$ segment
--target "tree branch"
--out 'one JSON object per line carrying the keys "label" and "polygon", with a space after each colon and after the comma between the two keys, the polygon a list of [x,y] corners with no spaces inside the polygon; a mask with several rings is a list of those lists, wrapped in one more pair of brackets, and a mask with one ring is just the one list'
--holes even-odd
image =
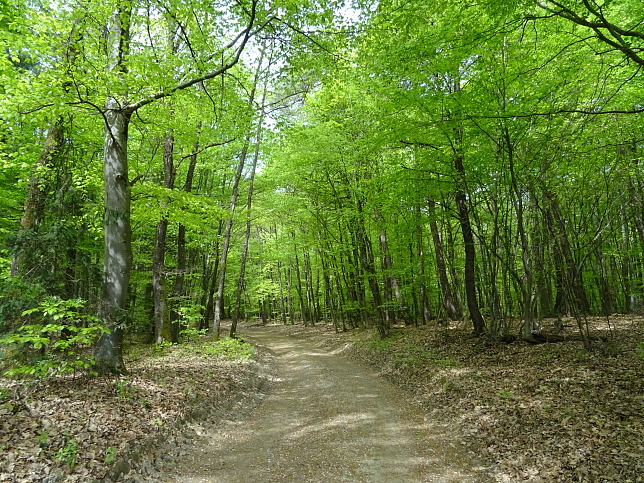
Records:
{"label": "tree branch", "polygon": [[[623,38],[627,37],[644,40],[644,33],[636,30],[622,28],[608,21],[600,9],[594,8],[588,0],[581,0],[587,11],[595,17],[595,21],[589,20],[581,16],[571,9],[567,7],[557,0],[548,0],[546,4],[543,1],[537,0],[537,6],[560,17],[570,21],[578,25],[589,28],[595,32],[597,38],[601,41],[608,44],[621,52],[629,58],[638,64],[644,66],[644,58],[636,53],[642,49],[631,47]],[[604,31],[608,32],[613,39],[609,38]]]}
{"label": "tree branch", "polygon": [[[226,48],[232,47],[241,38],[241,44],[237,48],[233,57],[230,61],[219,68],[202,76],[199,76],[184,82],[168,88],[158,93],[148,97],[126,107],[126,110],[133,112],[153,102],[170,96],[176,92],[217,77],[221,75],[230,69],[238,63],[242,53],[246,46],[249,40],[254,34],[253,29],[256,18],[257,4],[258,0],[253,0],[250,19],[246,28],[242,30]],[[261,30],[270,20],[268,21],[258,29]]]}
{"label": "tree branch", "polygon": [[228,144],[236,140],[238,138],[234,138],[220,142],[215,142],[209,143],[205,145],[199,149],[191,152],[188,154],[181,156],[179,163],[183,160],[192,156],[195,156],[199,154],[212,147],[214,147]]}

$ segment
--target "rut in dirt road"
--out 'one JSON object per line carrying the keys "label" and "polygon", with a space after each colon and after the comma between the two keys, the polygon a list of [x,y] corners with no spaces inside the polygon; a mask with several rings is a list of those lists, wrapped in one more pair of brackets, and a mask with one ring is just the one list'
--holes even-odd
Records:
{"label": "rut in dirt road", "polygon": [[202,482],[242,483],[257,482],[468,482],[489,481],[445,430],[434,427],[424,419],[422,413],[406,403],[403,394],[393,386],[348,360],[307,343],[264,328],[247,328],[244,335],[273,354],[276,360],[276,374],[268,397],[250,413],[219,424],[205,435],[206,445],[196,447],[183,457],[171,474],[166,472],[162,481],[191,483]]}

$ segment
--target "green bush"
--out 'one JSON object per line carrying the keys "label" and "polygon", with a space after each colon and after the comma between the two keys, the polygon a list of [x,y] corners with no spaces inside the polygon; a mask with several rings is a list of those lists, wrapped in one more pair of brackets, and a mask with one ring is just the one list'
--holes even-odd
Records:
{"label": "green bush", "polygon": [[20,323],[22,313],[34,305],[34,301],[42,299],[44,295],[43,288],[39,285],[29,283],[20,277],[0,276],[0,334],[12,329]]}
{"label": "green bush", "polygon": [[0,339],[0,344],[15,348],[12,353],[15,357],[13,366],[4,373],[9,376],[19,376],[42,377],[58,373],[73,373],[90,370],[94,363],[94,359],[89,353],[89,349],[100,335],[109,331],[101,325],[96,317],[80,313],[80,309],[84,308],[84,301],[79,299],[65,300],[49,297],[37,307],[23,311],[22,316],[34,319],[36,323],[23,325],[14,332]]}
{"label": "green bush", "polygon": [[76,466],[78,454],[78,441],[74,438],[70,438],[69,434],[65,433],[63,436],[63,445],[58,451],[55,455],[55,459],[67,465],[72,472],[75,466]]}
{"label": "green bush", "polygon": [[187,347],[195,353],[207,356],[223,357],[232,360],[246,360],[252,358],[254,353],[254,349],[252,345],[237,338],[226,337],[221,339],[208,342],[204,341],[195,343]]}

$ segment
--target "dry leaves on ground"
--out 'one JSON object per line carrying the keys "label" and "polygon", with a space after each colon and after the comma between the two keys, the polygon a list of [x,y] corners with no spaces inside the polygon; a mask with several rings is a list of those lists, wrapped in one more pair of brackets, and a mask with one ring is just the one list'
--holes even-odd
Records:
{"label": "dry leaves on ground", "polygon": [[[90,481],[103,478],[119,459],[139,447],[166,440],[177,427],[178,422],[194,416],[196,412],[206,413],[222,404],[254,382],[257,364],[250,359],[236,360],[204,351],[200,355],[195,347],[173,347],[155,351],[137,351],[136,359],[127,361],[129,373],[126,377],[108,378],[55,378],[29,382],[0,379],[0,481],[14,482],[67,481]],[[146,456],[154,459],[154,454]]]}
{"label": "dry leaves on ground", "polygon": [[329,347],[342,347],[352,341],[352,348],[344,352],[375,367],[382,375],[408,391],[413,399],[428,412],[428,417],[444,422],[460,432],[463,443],[487,461],[499,481],[603,481],[644,482],[644,361],[638,347],[644,340],[644,318],[612,317],[610,334],[605,319],[593,321],[593,333],[606,335],[607,342],[597,342],[589,352],[577,341],[533,345],[520,341],[509,344],[492,342],[482,338],[471,338],[465,328],[397,327],[389,339],[381,340],[369,331],[335,334],[329,326],[314,327],[288,326],[277,328],[296,336],[312,338]]}

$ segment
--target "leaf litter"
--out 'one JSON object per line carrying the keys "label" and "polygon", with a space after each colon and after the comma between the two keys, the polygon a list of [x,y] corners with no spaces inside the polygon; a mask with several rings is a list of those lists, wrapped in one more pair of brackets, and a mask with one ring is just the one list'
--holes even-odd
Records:
{"label": "leaf litter", "polygon": [[[331,350],[376,368],[381,376],[400,386],[433,420],[458,435],[462,445],[485,462],[497,481],[595,481],[644,482],[644,389],[642,347],[644,339],[644,318],[613,317],[607,342],[595,344],[591,351],[585,350],[579,341],[535,345],[519,341],[509,344],[471,337],[465,327],[395,327],[391,337],[381,341],[371,330],[336,333],[330,325],[308,327],[297,325],[269,327],[296,337],[307,338]],[[161,442],[166,452],[169,443],[191,445],[190,437],[176,428],[191,418],[206,419],[238,395],[259,390],[257,360],[230,361],[225,358],[180,347],[165,347],[162,354],[137,351],[127,363],[131,374],[118,378],[55,378],[33,382],[0,379],[0,481],[17,482],[45,481],[49,483],[116,479],[124,474],[153,473],[153,469],[133,465],[133,454],[150,465],[159,467]],[[595,334],[607,330],[604,319],[591,321]]]}
{"label": "leaf litter", "polygon": [[472,338],[468,329],[458,325],[448,328],[432,326],[410,327],[396,326],[389,338],[382,340],[370,330],[336,333],[331,326],[276,326],[276,330],[313,340],[330,349],[342,350],[344,354],[376,368],[379,374],[407,391],[411,399],[432,418],[458,433],[462,444],[481,458],[498,481],[545,481],[644,482],[644,345],[644,318],[615,316],[610,319],[610,334],[605,319],[591,319],[591,332],[604,336],[605,342],[596,342],[588,352],[570,331],[571,340],[558,343],[531,344],[521,341],[510,343],[494,342],[484,338]]}
{"label": "leaf litter", "polygon": [[161,442],[180,438],[182,424],[191,419],[206,419],[242,392],[256,387],[258,362],[250,358],[234,359],[190,346],[163,346],[133,350],[126,362],[130,374],[119,377],[56,377],[33,381],[0,380],[0,482],[81,482],[120,478],[123,473],[142,471],[134,466],[134,460],[154,462],[158,455],[154,453]]}

